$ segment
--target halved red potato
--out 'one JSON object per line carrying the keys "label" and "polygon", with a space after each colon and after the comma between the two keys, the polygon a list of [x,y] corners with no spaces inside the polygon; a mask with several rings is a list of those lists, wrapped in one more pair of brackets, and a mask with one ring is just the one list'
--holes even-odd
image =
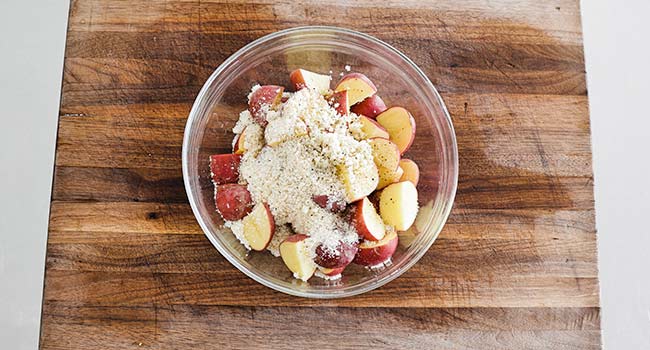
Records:
{"label": "halved red potato", "polygon": [[335,88],[336,92],[348,90],[349,105],[353,105],[360,102],[376,93],[377,89],[373,82],[364,75],[360,73],[349,73],[342,78]]}
{"label": "halved red potato", "polygon": [[394,226],[397,231],[406,231],[414,222],[418,212],[418,194],[415,185],[409,181],[404,181],[392,184],[383,189],[380,198],[380,215],[384,222],[388,225]]}
{"label": "halved red potato", "polygon": [[389,139],[390,136],[384,127],[383,127],[378,123],[374,120],[370,118],[360,114],[361,129],[364,134],[366,139],[369,139],[377,137],[382,138]]}
{"label": "halved red potato", "polygon": [[371,147],[374,161],[377,167],[382,167],[387,169],[391,169],[395,170],[399,166],[399,162],[401,158],[399,150],[397,145],[388,139],[376,137],[368,140],[368,142]]}
{"label": "halved red potato", "polygon": [[348,91],[343,91],[335,92],[331,94],[331,95],[327,97],[327,101],[336,111],[339,115],[345,116],[349,115],[350,107],[348,93]]}
{"label": "halved red potato", "polygon": [[275,232],[275,222],[273,216],[267,203],[258,203],[253,209],[243,220],[243,234],[252,250],[261,251],[266,249]]}
{"label": "halved red potato", "polygon": [[346,196],[346,201],[350,203],[356,201],[365,197],[371,193],[376,189],[379,179],[378,173],[375,165],[373,170],[366,167],[357,167],[353,166],[339,165],[337,168],[337,175],[345,186]]}
{"label": "halved red potato", "polygon": [[303,69],[296,69],[290,73],[290,80],[292,84],[295,91],[299,90],[303,88],[308,88],[316,90],[319,94],[326,94],[330,89],[330,82],[331,78],[329,75],[325,75],[316,73]]}
{"label": "halved red potato", "polygon": [[350,244],[340,241],[335,247],[329,248],[325,248],[322,244],[316,247],[314,260],[317,265],[327,268],[338,268],[347,266],[354,258],[358,248],[356,244]]}
{"label": "halved red potato", "polygon": [[241,155],[237,154],[218,154],[209,156],[211,175],[213,183],[217,185],[237,182],[239,177],[239,168],[241,160]]}
{"label": "halved red potato", "polygon": [[241,219],[247,215],[252,209],[253,205],[251,195],[246,185],[230,183],[229,184],[217,185],[215,199],[217,209],[224,219],[230,221],[236,221]]}
{"label": "halved red potato", "polygon": [[394,142],[398,147],[400,151],[400,154],[404,154],[411,146],[415,137],[416,127],[415,121],[411,114],[403,107],[392,107],[377,116],[376,121],[386,129],[390,136],[390,140]]}
{"label": "halved red potato", "polygon": [[309,279],[314,273],[317,267],[316,263],[312,259],[306,243],[305,241],[310,237],[303,234],[295,234],[288,237],[280,244],[280,254],[283,261],[289,270],[292,271],[295,277],[305,281]]}
{"label": "halved red potato", "polygon": [[403,169],[403,173],[399,181],[411,181],[416,187],[419,181],[419,168],[417,164],[413,161],[409,159],[403,158],[400,161],[399,166]]}
{"label": "halved red potato", "polygon": [[246,129],[245,127],[241,134],[238,135],[236,141],[234,142],[233,151],[234,154],[243,154],[247,151],[245,147]]}
{"label": "halved red potato", "polygon": [[272,85],[264,85],[252,92],[249,99],[248,108],[254,119],[262,126],[266,126],[267,122],[265,114],[265,109],[272,108],[281,103],[282,96],[284,89],[284,87]]}
{"label": "halved red potato", "polygon": [[384,237],[386,231],[384,223],[377,211],[369,199],[366,197],[355,203],[355,209],[353,219],[354,226],[360,236],[367,240],[378,241]]}
{"label": "halved red potato", "polygon": [[340,276],[347,266],[348,265],[338,268],[330,268],[318,267],[318,269],[322,274],[327,276],[330,277]]}
{"label": "halved red potato", "polygon": [[387,107],[384,102],[379,96],[375,94],[352,106],[351,108],[351,112],[371,118],[375,118],[379,114],[385,111]]}
{"label": "halved red potato", "polygon": [[390,259],[396,250],[399,239],[394,229],[387,230],[387,232],[383,239],[376,241],[365,241],[360,244],[357,254],[353,262],[365,266],[375,266],[384,263]]}
{"label": "halved red potato", "polygon": [[379,182],[377,186],[378,190],[382,189],[389,185],[393,183],[399,182],[401,177],[403,176],[403,169],[399,166],[393,170],[386,168],[382,167],[378,168],[379,176]]}
{"label": "halved red potato", "polygon": [[379,180],[376,189],[380,189],[396,181],[402,176],[400,167],[399,169],[400,153],[398,147],[390,140],[382,138],[371,138],[369,141],[373,154],[373,158],[378,170]]}
{"label": "halved red potato", "polygon": [[337,213],[343,211],[346,207],[346,202],[341,200],[335,200],[331,198],[327,195],[313,195],[312,198],[314,202],[322,208],[327,209],[333,213]]}

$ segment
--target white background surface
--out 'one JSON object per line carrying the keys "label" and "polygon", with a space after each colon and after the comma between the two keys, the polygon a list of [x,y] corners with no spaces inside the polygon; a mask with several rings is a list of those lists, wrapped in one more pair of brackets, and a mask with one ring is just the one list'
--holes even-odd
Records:
{"label": "white background surface", "polygon": [[604,349],[650,349],[650,231],[647,226],[650,221],[650,88],[650,0],[582,0],[584,38],[591,119],[593,154],[595,174],[596,224],[598,230],[603,339]]}
{"label": "white background surface", "polygon": [[0,349],[36,349],[38,343],[44,261],[56,132],[69,0],[33,1],[16,1],[0,0]]}
{"label": "white background surface", "polygon": [[[650,234],[645,219],[650,217],[650,192],[648,188],[650,177],[650,116],[649,110],[650,96],[650,4],[650,0],[583,0],[582,7],[594,154],[597,224],[599,232],[599,265],[600,269],[603,337],[605,349],[650,349]],[[0,0],[0,344],[7,349],[36,349],[38,341],[44,259],[57,119],[68,7],[68,0],[32,1]]]}

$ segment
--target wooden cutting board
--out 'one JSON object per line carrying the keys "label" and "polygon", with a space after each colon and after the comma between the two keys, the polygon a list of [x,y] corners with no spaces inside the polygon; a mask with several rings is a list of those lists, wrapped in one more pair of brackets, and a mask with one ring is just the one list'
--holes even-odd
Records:
{"label": "wooden cutting board", "polygon": [[[484,0],[330,1],[327,5],[302,1],[208,1],[158,0],[140,1],[72,0],[68,32],[47,255],[41,338],[41,349],[202,349],[206,348],[435,349],[600,349],[600,317],[589,120],[578,0]],[[317,24],[349,27],[376,36],[406,53],[423,69],[441,92],[456,126],[460,159],[459,189],[454,209],[439,239],[419,263],[401,277],[377,290],[345,300],[314,300],[291,297],[259,285],[231,266],[204,237],[187,203],[181,175],[181,140],[189,108],[204,81],[224,59],[255,38],[287,27]]]}

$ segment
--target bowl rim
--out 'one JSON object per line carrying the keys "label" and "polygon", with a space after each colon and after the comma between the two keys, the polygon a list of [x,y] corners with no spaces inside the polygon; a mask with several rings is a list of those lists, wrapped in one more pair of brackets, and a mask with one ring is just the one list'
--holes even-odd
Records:
{"label": "bowl rim", "polygon": [[[452,121],[445,103],[437,90],[426,75],[412,60],[399,50],[387,43],[370,35],[351,29],[332,26],[298,26],[277,31],[263,36],[247,44],[231,55],[217,67],[206,81],[197,95],[190,111],[185,127],[182,148],[182,172],[184,185],[192,211],[204,234],[221,255],[239,270],[255,281],[271,289],[294,296],[318,299],[328,299],[348,297],[365,293],[380,287],[392,281],[408,270],[421,259],[435,241],[446,223],[452,209],[456,194],[458,181],[458,152],[456,136]],[[371,285],[355,290],[350,290],[329,294],[318,292],[301,291],[289,288],[276,284],[257,275],[241,264],[214,238],[201,215],[191,188],[188,162],[192,123],[200,107],[200,103],[206,96],[210,87],[214,81],[224,70],[244,53],[256,46],[282,36],[297,33],[308,33],[315,31],[321,33],[325,32],[356,36],[384,47],[395,54],[411,66],[432,92],[443,112],[448,129],[451,143],[445,146],[450,147],[451,163],[453,176],[450,184],[450,196],[441,212],[440,220],[441,224],[437,227],[430,242],[416,253],[397,271],[377,279]]]}

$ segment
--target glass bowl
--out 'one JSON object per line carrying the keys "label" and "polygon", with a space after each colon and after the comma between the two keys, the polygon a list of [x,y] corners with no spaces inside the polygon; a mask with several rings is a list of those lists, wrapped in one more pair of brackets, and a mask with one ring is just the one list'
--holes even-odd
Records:
{"label": "glass bowl", "polygon": [[[314,298],[335,298],[355,295],[375,289],[398,277],[418,261],[432,245],[448,217],[456,191],[458,171],[457,147],[451,119],[439,94],[426,76],[408,57],[384,42],[368,35],[347,29],[332,27],[312,26],[288,29],[273,33],[251,42],[231,56],[214,71],[198,94],[188,118],[183,141],[182,162],[184,183],[193,212],[206,236],[223,256],[249,277],[266,286],[291,295]],[[247,95],[254,83],[289,86],[289,73],[298,67],[325,74],[331,73],[334,81],[348,69],[365,74],[376,84],[379,94],[389,106],[403,106],[413,114],[417,125],[415,142],[405,155],[420,166],[420,180],[418,186],[420,209],[414,228],[400,234],[399,246],[390,263],[382,268],[372,270],[352,264],[346,269],[342,278],[333,282],[313,276],[308,282],[295,280],[280,258],[273,257],[269,252],[247,252],[228,229],[223,227],[223,222],[215,207],[213,186],[210,179],[209,154],[232,153],[232,128],[237,120],[239,112],[247,108]]]}

